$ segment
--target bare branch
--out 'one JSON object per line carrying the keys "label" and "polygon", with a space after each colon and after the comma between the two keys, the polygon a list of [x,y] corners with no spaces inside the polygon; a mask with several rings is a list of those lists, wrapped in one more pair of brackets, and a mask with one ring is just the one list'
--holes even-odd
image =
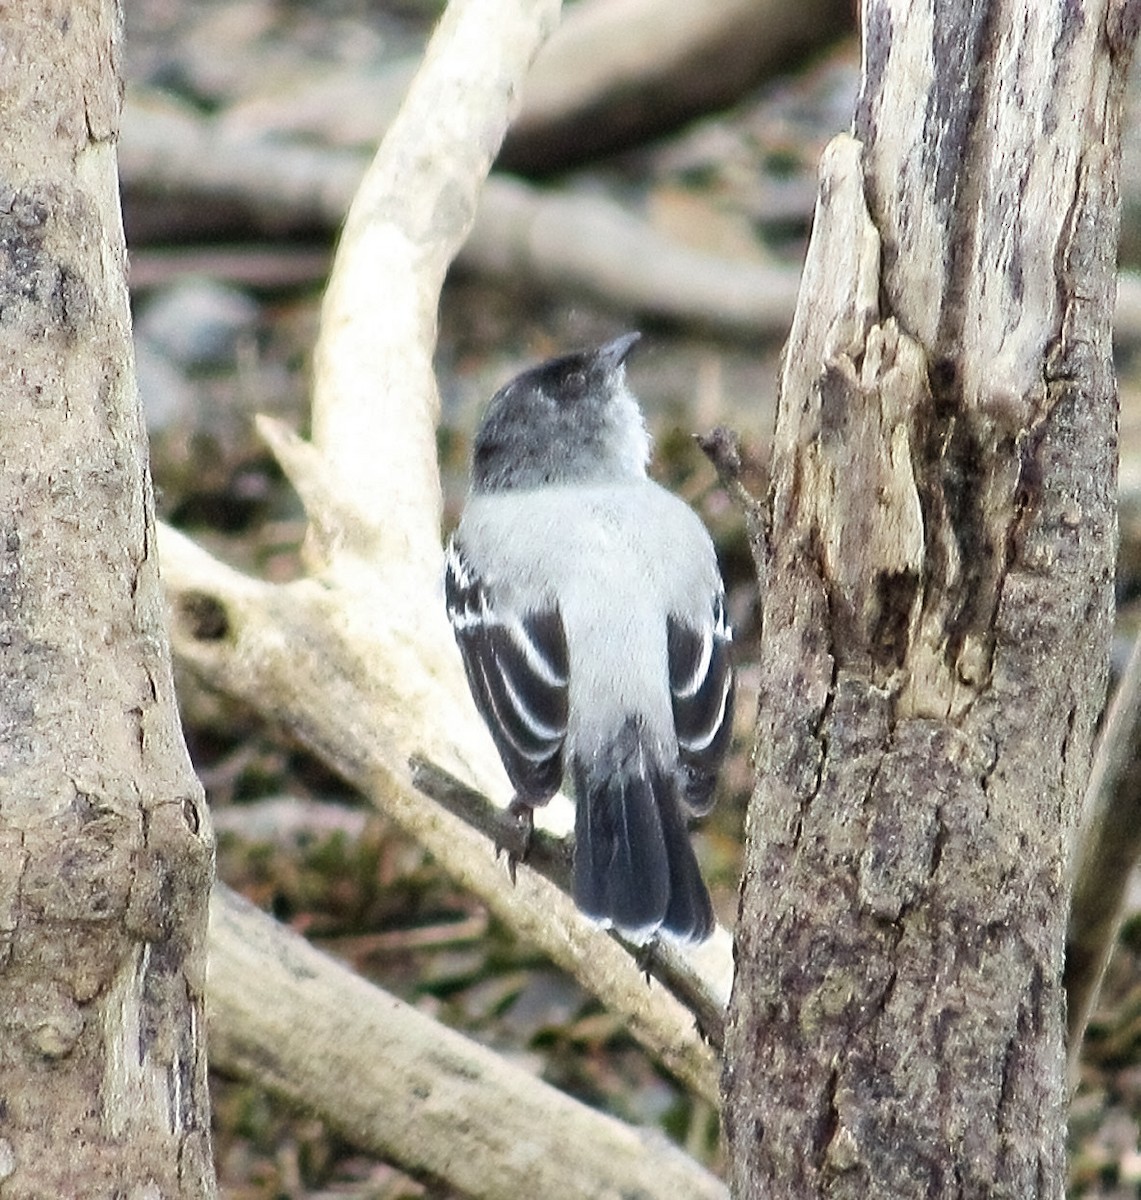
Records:
{"label": "bare branch", "polygon": [[729,105],[752,83],[805,50],[843,32],[852,15],[846,0],[710,0],[682,5],[671,0],[580,0],[538,59],[524,109],[504,148],[503,160],[508,169],[545,171],[652,137],[696,114]]}
{"label": "bare branch", "polygon": [[650,313],[681,322],[712,325],[741,337],[784,337],[793,311],[799,276],[795,267],[724,258],[686,245],[652,227],[643,217],[602,195],[541,188],[503,177],[489,179],[478,219],[459,262],[491,277],[517,281],[521,277],[552,291],[567,290],[593,296],[623,311]]}
{"label": "bare branch", "polygon": [[[307,509],[314,576],[278,588],[242,578],[169,529],[159,532],[164,572],[174,613],[173,642],[182,665],[290,730],[431,853],[455,879],[481,897],[500,918],[629,1020],[631,1033],[676,1076],[716,1104],[718,1064],[683,1005],[659,988],[649,988],[632,957],[580,915],[566,896],[526,867],[514,887],[481,835],[422,796],[411,783],[410,759],[427,759],[504,803],[510,794],[494,748],[472,704],[443,606],[435,427],[437,397],[431,367],[436,302],[445,269],[471,224],[478,190],[505,125],[524,68],[554,12],[553,0],[454,0],[432,41],[426,63],[353,204],[327,297],[316,364],[314,438],[310,445],[265,419],[260,424]],[[726,934],[689,952],[695,992],[723,1008],[732,964]],[[569,823],[569,807],[561,800],[544,807],[539,820]]]}
{"label": "bare branch", "polygon": [[[568,289],[615,308],[713,327],[735,336],[782,338],[788,331],[800,272],[784,264],[730,260],[689,246],[660,231],[634,211],[604,196],[536,186],[494,174],[483,187],[469,237],[456,256],[460,266],[497,278],[556,291]],[[367,161],[356,151],[322,148],[232,130],[217,120],[174,108],[137,91],[128,110],[120,165],[127,185],[147,194],[170,192],[232,205],[249,219],[275,230],[285,221],[337,225],[364,173]],[[390,295],[373,299],[362,317],[380,337]]]}
{"label": "bare branch", "polygon": [[506,1196],[560,1196],[725,1199],[726,1187],[657,1132],[637,1129],[575,1101],[529,1073],[370,984],[285,929],[221,885],[211,903],[208,1015],[211,1062],[215,1068],[256,1082],[321,1116],[343,1137],[418,1176],[443,1180],[466,1196],[494,1200]]}
{"label": "bare branch", "polygon": [[221,807],[211,812],[216,835],[236,837],[247,843],[275,843],[287,845],[314,838],[328,838],[339,834],[349,840],[358,840],[363,836],[372,817],[367,809],[285,795]]}
{"label": "bare branch", "polygon": [[427,760],[413,758],[410,764],[414,786],[489,839],[497,854],[505,854],[510,862],[524,863],[564,892],[569,892],[573,862],[571,846],[566,838],[555,836],[540,828],[529,829],[507,809],[492,802],[488,797]]}
{"label": "bare branch", "polygon": [[324,457],[328,474],[359,513],[359,525],[344,529],[345,543],[320,548],[330,565],[345,548],[376,561],[392,586],[397,571],[414,574],[408,583],[425,591],[439,578],[441,506],[435,436],[439,404],[432,364],[439,293],[447,269],[472,227],[479,193],[519,98],[520,83],[539,45],[558,17],[558,0],[463,0],[448,5],[409,91],[351,205],[325,296],[314,365],[313,442]]}

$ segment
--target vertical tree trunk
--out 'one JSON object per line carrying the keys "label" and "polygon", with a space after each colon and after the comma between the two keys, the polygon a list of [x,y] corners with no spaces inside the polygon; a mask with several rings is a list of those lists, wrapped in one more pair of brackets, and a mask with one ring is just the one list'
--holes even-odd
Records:
{"label": "vertical tree trunk", "polygon": [[115,155],[120,106],[120,6],[113,0],[26,0],[0,7],[0,648],[0,1189],[6,1197],[200,1196],[213,1194],[202,1018],[205,921],[213,852],[208,820],[178,727],[154,548],[152,501],[133,369]]}
{"label": "vertical tree trunk", "polygon": [[766,583],[756,792],[751,809],[727,1050],[726,1113],[736,1197],[1062,1197],[1065,1099],[1062,957],[1067,906],[1066,867],[1105,687],[1115,550],[1116,403],[1110,340],[1118,209],[1117,174],[1121,89],[1136,30],[1137,3],[1001,0],[864,0],[864,78],[852,138],[837,139],[825,156],[813,239],[784,371],[774,450],[771,541],[764,550]]}

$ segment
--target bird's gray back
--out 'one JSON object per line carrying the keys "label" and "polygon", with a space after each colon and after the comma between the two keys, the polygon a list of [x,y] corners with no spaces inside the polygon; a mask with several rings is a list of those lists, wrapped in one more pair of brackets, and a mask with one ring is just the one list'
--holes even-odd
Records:
{"label": "bird's gray back", "polygon": [[616,724],[637,716],[671,760],[676,755],[667,661],[665,615],[672,615],[700,628],[708,622],[711,599],[721,587],[711,539],[697,515],[683,502],[650,480],[569,488],[550,487],[512,493],[509,503],[496,494],[471,496],[457,533],[457,543],[491,592],[520,611],[540,611],[558,602],[566,634],[570,667],[571,750],[589,756],[612,736]]}

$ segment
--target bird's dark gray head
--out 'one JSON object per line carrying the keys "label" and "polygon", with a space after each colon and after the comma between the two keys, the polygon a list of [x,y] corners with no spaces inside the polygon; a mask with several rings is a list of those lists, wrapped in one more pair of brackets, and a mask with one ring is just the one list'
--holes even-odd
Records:
{"label": "bird's dark gray head", "polygon": [[644,477],[649,453],[649,439],[640,409],[625,383],[625,360],[641,335],[630,332],[600,347],[549,360],[520,374],[494,394],[475,439],[472,468],[472,488],[476,493]]}

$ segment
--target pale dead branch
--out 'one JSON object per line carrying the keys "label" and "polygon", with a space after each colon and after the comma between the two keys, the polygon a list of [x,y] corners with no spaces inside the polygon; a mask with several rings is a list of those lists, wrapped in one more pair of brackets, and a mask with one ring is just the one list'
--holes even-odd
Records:
{"label": "pale dead branch", "polygon": [[285,929],[221,885],[211,901],[208,1027],[212,1067],[253,1081],[323,1117],[340,1136],[420,1177],[443,1179],[466,1196],[494,1200],[506,1196],[621,1198],[725,1200],[727,1188],[657,1132],[632,1127],[575,1101],[494,1052],[449,1029],[366,981]]}

